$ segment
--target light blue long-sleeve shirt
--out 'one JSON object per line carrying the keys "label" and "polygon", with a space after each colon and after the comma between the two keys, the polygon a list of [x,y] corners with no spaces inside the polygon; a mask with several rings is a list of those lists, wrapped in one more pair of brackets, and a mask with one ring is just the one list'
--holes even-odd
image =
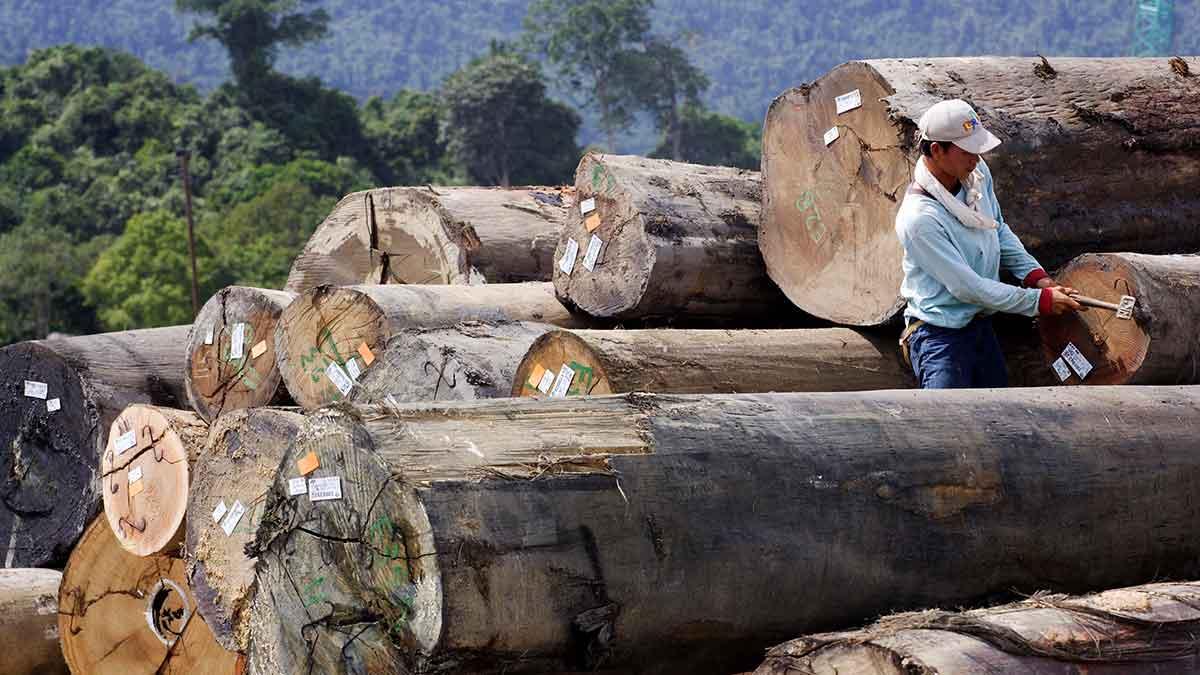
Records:
{"label": "light blue long-sleeve shirt", "polygon": [[[904,316],[942,327],[960,328],[968,324],[976,315],[1004,312],[1033,316],[1037,314],[1041,289],[1022,288],[1000,282],[999,277],[1001,266],[1022,281],[1033,271],[1041,267],[1003,220],[989,169],[981,161],[979,168],[983,176],[981,209],[1000,224],[996,230],[974,229],[962,224],[934,198],[910,192],[905,196],[896,218],[895,228],[904,251],[901,293],[907,304]],[[966,190],[960,190],[956,198],[965,200]]]}

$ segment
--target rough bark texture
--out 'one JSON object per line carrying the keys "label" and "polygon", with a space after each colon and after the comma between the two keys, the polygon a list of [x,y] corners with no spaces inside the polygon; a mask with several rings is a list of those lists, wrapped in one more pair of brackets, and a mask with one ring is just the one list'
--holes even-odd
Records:
{"label": "rough bark texture", "polygon": [[[939,100],[960,97],[974,106],[984,124],[1005,142],[987,157],[1006,222],[1048,270],[1085,251],[1178,252],[1200,250],[1200,199],[1193,188],[1200,177],[1200,118],[1193,106],[1200,93],[1200,78],[1180,76],[1166,58],[1118,59],[982,57],[856,61],[843,64],[812,83],[786,91],[771,104],[764,126],[763,155],[764,205],[759,241],[771,277],[797,306],[814,315],[844,324],[877,325],[895,316],[902,306],[899,296],[902,254],[893,223],[918,157],[916,122],[922,113]],[[862,106],[837,115],[835,98],[859,90]],[[841,135],[827,147],[823,135],[835,126]],[[1200,59],[1190,58],[1192,72],[1200,72]]]}
{"label": "rough bark texture", "polygon": [[95,520],[81,539],[65,568],[58,597],[58,625],[63,654],[73,673],[128,675],[162,673],[232,675],[239,672],[237,655],[221,648],[195,609],[195,600],[188,588],[182,559],[165,556],[138,557],[124,551],[102,517]]}
{"label": "rough bark texture", "polygon": [[56,570],[40,569],[0,569],[0,671],[8,675],[55,675],[69,673],[59,643],[58,608],[57,598],[62,574]]}
{"label": "rough bark texture", "polygon": [[[742,322],[776,317],[790,309],[786,300],[768,279],[756,239],[761,210],[761,182],[756,172],[635,157],[589,153],[583,158],[576,172],[576,189],[580,202],[594,198],[596,209],[585,216],[578,207],[570,212],[555,254],[554,284],[563,302],[595,317],[622,320],[638,319]],[[593,236],[603,244],[593,270],[584,265]],[[569,274],[560,267],[572,240],[579,247]]]}
{"label": "rough bark texture", "polygon": [[[186,381],[188,398],[192,408],[209,423],[225,412],[250,407],[288,404],[290,399],[276,366],[274,334],[275,326],[283,310],[296,296],[290,292],[237,286],[231,286],[221,290],[204,305],[196,319],[189,335]],[[238,347],[236,359],[230,349],[234,346]],[[235,344],[235,332],[239,333]]]}
{"label": "rough bark texture", "polygon": [[550,283],[527,283],[523,284],[490,284],[482,286],[421,286],[383,285],[336,288],[323,286],[304,293],[285,309],[275,334],[278,365],[288,389],[297,403],[308,410],[341,399],[345,396],[328,376],[328,368],[334,363],[352,378],[355,368],[361,373],[372,367],[378,353],[393,335],[404,329],[446,327],[465,321],[489,321],[496,322],[529,321],[569,327],[586,325],[586,319],[572,315],[556,298]]}
{"label": "rough bark texture", "polygon": [[317,230],[293,265],[285,288],[298,294],[320,285],[505,283],[550,280],[553,252],[566,214],[574,205],[573,189],[560,187],[489,188],[471,187],[390,187],[354,193],[343,198]]}
{"label": "rough bark texture", "polygon": [[[275,480],[288,445],[293,441],[303,419],[297,410],[258,408],[224,414],[213,427],[205,450],[194,466],[192,485],[189,492],[186,546],[187,571],[200,613],[221,645],[230,650],[245,651],[248,640],[246,618],[254,593],[254,560],[244,553],[245,544],[251,540],[263,513],[263,499]],[[218,521],[212,517],[222,503],[229,509],[239,502],[246,510],[239,520],[226,522],[227,510]],[[227,535],[222,524],[231,526]]]}
{"label": "rough bark texture", "polygon": [[508,397],[518,365],[536,339],[554,328],[546,324],[522,322],[510,323],[467,322],[444,328],[416,328],[403,330],[391,338],[373,366],[363,375],[349,397],[351,401],[365,403],[385,400],[389,397],[395,401],[473,400]]}
{"label": "rough bark texture", "polygon": [[988,675],[996,673],[1026,673],[1037,675],[1084,673],[1095,675],[1180,673],[1200,671],[1200,648],[1195,637],[1200,629],[1200,584],[1192,583],[1159,583],[1114,590],[1083,597],[1039,594],[1027,600],[995,608],[958,612],[934,610],[889,616],[862,630],[813,635],[790,641],[771,650],[754,675],[831,675],[850,673],[869,675]]}
{"label": "rough bark texture", "polygon": [[181,555],[190,476],[189,465],[199,457],[207,440],[209,426],[193,412],[138,404],[129,407],[113,422],[101,464],[102,491],[105,516],[120,545],[128,552],[142,557],[161,553],[172,556]]}
{"label": "rough bark texture", "polygon": [[1055,276],[1058,281],[1096,299],[1117,304],[1123,294],[1138,298],[1132,320],[1118,319],[1113,311],[1093,308],[1081,313],[1043,317],[1039,321],[1045,367],[1047,371],[1069,345],[1074,345],[1093,367],[1083,378],[1073,369],[1065,384],[1200,384],[1200,309],[1197,305],[1197,294],[1200,290],[1200,255],[1153,256],[1124,253],[1109,254],[1087,254],[1075,259]]}
{"label": "rough bark texture", "polygon": [[567,395],[597,395],[638,391],[666,393],[729,393],[874,390],[913,387],[913,377],[902,361],[896,341],[879,339],[846,328],[785,330],[595,330],[555,331],[543,335],[529,348],[512,381],[511,395],[542,397],[552,392],[537,387],[550,381],[545,372],[560,373],[565,365],[573,372]]}
{"label": "rough bark texture", "polygon": [[[391,654],[414,672],[516,672],[632,666],[642,672],[735,672],[756,667],[765,648],[790,636],[851,625],[896,609],[972,603],[1013,591],[1082,591],[1128,584],[1156,576],[1194,577],[1200,570],[1200,505],[1188,498],[1200,473],[1194,438],[1200,393],[1189,387],[1098,388],[680,396],[634,395],[548,401],[516,399],[402,406],[378,405],[322,412],[310,419],[285,464],[311,451],[320,457],[319,477],[341,477],[342,499],[289,498],[283,475],[275,486],[255,545],[260,554],[259,598],[270,598],[282,620],[263,627],[280,633],[263,642],[295,660],[285,669],[336,672],[362,653]],[[370,626],[394,636],[339,651],[346,634]]]}
{"label": "rough bark texture", "polygon": [[[185,402],[183,378],[188,326],[172,327],[20,343],[0,349],[0,447],[6,450],[0,454],[0,562],[5,567],[62,566],[76,540],[100,508],[100,459],[111,423],[129,404],[140,403],[177,407]],[[45,397],[25,395],[26,381],[45,386]]]}

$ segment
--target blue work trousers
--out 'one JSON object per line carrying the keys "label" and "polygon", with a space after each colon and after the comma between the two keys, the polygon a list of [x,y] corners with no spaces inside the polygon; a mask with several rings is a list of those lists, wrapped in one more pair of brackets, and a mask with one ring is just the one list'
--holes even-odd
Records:
{"label": "blue work trousers", "polygon": [[990,318],[981,316],[960,329],[940,327],[927,323],[914,330],[908,340],[911,363],[921,388],[929,389],[1006,387],[1008,383],[1006,363]]}

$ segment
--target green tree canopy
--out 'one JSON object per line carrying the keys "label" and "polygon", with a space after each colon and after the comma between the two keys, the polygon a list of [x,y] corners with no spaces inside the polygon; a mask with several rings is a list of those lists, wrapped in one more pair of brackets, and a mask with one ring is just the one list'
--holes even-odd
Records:
{"label": "green tree canopy", "polygon": [[175,0],[178,11],[193,13],[208,17],[211,22],[195,24],[188,40],[212,39],[220,43],[230,55],[231,68],[238,83],[243,87],[252,86],[271,71],[280,45],[297,46],[323,38],[328,32],[329,14],[322,9],[305,12],[296,11],[303,4],[314,0]]}
{"label": "green tree canopy", "polygon": [[685,132],[680,117],[684,106],[701,106],[700,96],[711,84],[705,74],[693,65],[684,51],[660,37],[647,38],[643,50],[630,50],[622,58],[623,64],[619,71],[623,85],[642,109],[650,113],[658,130],[670,140],[670,159],[683,160]]}
{"label": "green tree canopy", "polygon": [[[674,158],[683,161],[699,164],[729,166],[755,170],[759,170],[761,153],[761,125],[744,122],[737,118],[706,110],[699,106],[692,105],[683,107],[679,123],[682,136],[688,140],[682,147],[682,156]],[[650,156],[658,158],[673,158],[675,151],[675,142],[669,135],[665,135]]]}

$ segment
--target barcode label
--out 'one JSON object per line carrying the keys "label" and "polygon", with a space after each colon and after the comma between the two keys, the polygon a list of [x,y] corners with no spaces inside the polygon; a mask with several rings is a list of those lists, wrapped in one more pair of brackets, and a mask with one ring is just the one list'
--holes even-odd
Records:
{"label": "barcode label", "polygon": [[139,466],[135,467],[128,472],[128,482],[132,484],[142,479],[143,475],[143,468]]}
{"label": "barcode label", "polygon": [[1092,370],[1092,366],[1078,349],[1071,342],[1067,346],[1064,350],[1062,356],[1081,379],[1085,379],[1088,373]]}
{"label": "barcode label", "polygon": [[115,441],[114,446],[117,453],[119,455],[136,445],[136,433],[132,430],[118,437]]}
{"label": "barcode label", "polygon": [[555,378],[554,371],[546,370],[543,374],[537,386],[538,390],[545,394],[549,393],[553,385]]}
{"label": "barcode label", "polygon": [[857,89],[835,98],[837,115],[839,115],[857,108],[861,107],[862,103],[861,94],[860,90]]}
{"label": "barcode label", "polygon": [[354,357],[350,357],[346,362],[346,370],[353,381],[357,381],[359,379],[361,372]]}
{"label": "barcode label", "polygon": [[302,477],[289,479],[288,484],[289,496],[295,496],[307,493],[307,480]]}
{"label": "barcode label", "polygon": [[590,240],[583,263],[584,267],[589,271],[593,271],[598,259],[603,246],[603,242],[598,236],[593,235]]}
{"label": "barcode label", "polygon": [[580,207],[581,215],[586,215],[592,211],[596,209],[596,202],[595,198],[590,198],[581,202]]}
{"label": "barcode label", "polygon": [[48,393],[48,387],[46,383],[34,381],[24,380],[24,395],[27,397],[45,400]]}
{"label": "barcode label", "polygon": [[216,522],[220,522],[221,518],[226,514],[228,508],[223,499],[215,508],[212,514],[213,520]]}
{"label": "barcode label", "polygon": [[340,477],[336,476],[332,477],[314,478],[309,480],[308,489],[310,500],[314,502],[319,501],[341,499],[342,495]]}
{"label": "barcode label", "polygon": [[824,135],[824,143],[827,147],[840,137],[840,132],[838,127],[834,126],[827,131]]}
{"label": "barcode label", "polygon": [[246,511],[246,507],[239,501],[235,502],[221,523],[221,527],[227,536],[231,536],[241,518]]}
{"label": "barcode label", "polygon": [[230,351],[230,359],[242,359],[245,343],[245,333],[246,323],[236,323],[232,333]]}
{"label": "barcode label", "polygon": [[579,244],[574,238],[570,238],[567,243],[563,256],[559,262],[559,269],[565,274],[570,275],[573,270],[579,251]]}
{"label": "barcode label", "polygon": [[1061,382],[1064,382],[1072,375],[1066,363],[1062,358],[1058,358],[1052,363],[1052,367]]}
{"label": "barcode label", "polygon": [[325,371],[327,376],[344,396],[348,396],[354,384],[339,365],[331,362]]}
{"label": "barcode label", "polygon": [[47,400],[47,412],[55,412],[61,409],[61,403],[59,398],[55,398]]}
{"label": "barcode label", "polygon": [[554,382],[550,395],[553,398],[564,398],[566,397],[575,374],[573,369],[565,363],[561,368]]}

